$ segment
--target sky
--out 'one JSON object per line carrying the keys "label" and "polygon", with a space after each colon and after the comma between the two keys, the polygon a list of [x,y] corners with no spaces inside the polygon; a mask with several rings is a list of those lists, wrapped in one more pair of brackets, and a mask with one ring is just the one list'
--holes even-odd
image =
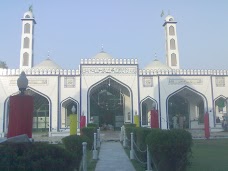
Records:
{"label": "sky", "polygon": [[[0,32],[0,60],[6,62],[9,68],[19,68],[21,40],[22,24],[21,19],[32,3],[36,23],[35,27],[34,48],[34,63],[35,65],[46,59],[48,55],[48,50],[50,53],[50,58],[58,64],[64,69],[78,69],[81,58],[91,58],[101,51],[103,44],[104,51],[110,54],[114,58],[137,58],[141,70],[156,58],[165,64],[165,33],[163,25],[164,21],[164,17],[169,14],[172,15],[177,23],[177,34],[180,57],[180,67],[183,69],[228,69],[228,1],[226,0],[131,0],[29,0],[0,0],[0,19],[1,23]],[[160,16],[163,9],[165,16]]]}

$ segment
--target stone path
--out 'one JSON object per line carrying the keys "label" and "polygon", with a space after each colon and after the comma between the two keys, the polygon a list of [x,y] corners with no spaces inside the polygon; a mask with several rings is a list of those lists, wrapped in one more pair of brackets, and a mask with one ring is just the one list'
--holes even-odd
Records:
{"label": "stone path", "polygon": [[110,141],[103,141],[101,145],[99,155],[99,159],[97,163],[95,171],[135,171],[135,170],[130,160],[124,150],[120,142]]}

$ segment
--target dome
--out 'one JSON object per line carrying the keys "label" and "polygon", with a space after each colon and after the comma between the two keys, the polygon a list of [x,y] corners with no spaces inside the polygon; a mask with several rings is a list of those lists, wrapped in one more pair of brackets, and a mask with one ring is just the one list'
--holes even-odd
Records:
{"label": "dome", "polygon": [[165,21],[169,22],[173,22],[172,21],[174,22],[174,19],[175,18],[170,15],[168,15],[165,19]]}
{"label": "dome", "polygon": [[146,66],[145,69],[160,70],[171,70],[171,68],[157,60],[156,58],[154,61]]}
{"label": "dome", "polygon": [[102,51],[95,56],[93,57],[96,59],[112,59],[112,56],[107,53],[103,51]]}
{"label": "dome", "polygon": [[33,13],[30,11],[26,11],[28,12],[24,13],[24,18],[30,19],[28,18],[33,18]]}
{"label": "dome", "polygon": [[37,65],[32,68],[35,69],[44,69],[42,70],[47,69],[62,69],[60,66],[50,59],[48,57],[47,59],[43,61]]}

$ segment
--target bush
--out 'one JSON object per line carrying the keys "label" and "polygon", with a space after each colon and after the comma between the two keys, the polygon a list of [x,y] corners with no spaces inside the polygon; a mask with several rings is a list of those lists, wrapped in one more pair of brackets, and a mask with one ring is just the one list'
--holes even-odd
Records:
{"label": "bush", "polygon": [[89,123],[88,122],[87,127],[95,127],[97,130],[98,126],[96,123]]}
{"label": "bush", "polygon": [[51,170],[65,170],[67,171],[74,170],[74,160],[73,155],[63,148],[59,146],[45,143],[5,143],[7,144],[0,145],[0,152],[1,156],[0,159],[0,170],[3,171],[5,170],[10,171],[30,171]]}
{"label": "bush", "polygon": [[132,124],[130,123],[128,124],[124,124],[126,135],[128,142],[127,140],[127,145],[130,146],[131,135],[129,134],[133,132],[134,136],[135,134],[136,124]]}
{"label": "bush", "polygon": [[[136,144],[139,148],[141,151],[145,151],[147,149],[146,140],[147,136],[151,133],[152,129],[150,128],[137,127],[135,130],[135,140]],[[136,150],[135,151],[138,157],[141,161],[146,161],[147,154],[146,153],[142,153]]]}
{"label": "bush", "polygon": [[90,141],[88,142],[91,143],[87,145],[88,149],[92,149],[92,145],[94,138],[94,133],[98,132],[96,131],[98,130],[94,127],[86,127],[82,128],[82,135],[84,135],[88,137]]}
{"label": "bush", "polygon": [[152,153],[152,158],[156,167],[157,167],[157,170],[162,171],[182,171],[186,170],[186,167],[190,164],[189,160],[191,156],[192,138],[191,134],[190,133],[186,131],[181,129],[163,130],[157,129],[153,129],[146,139],[146,143],[148,144],[150,152]]}
{"label": "bush", "polygon": [[91,143],[88,137],[84,135],[81,136],[77,135],[69,135],[71,136],[64,137],[62,140],[63,143],[66,149],[73,154],[75,162],[75,168],[79,169],[80,164],[82,157],[83,153],[83,149],[82,144],[83,142],[87,142],[87,148],[90,143],[91,145]]}

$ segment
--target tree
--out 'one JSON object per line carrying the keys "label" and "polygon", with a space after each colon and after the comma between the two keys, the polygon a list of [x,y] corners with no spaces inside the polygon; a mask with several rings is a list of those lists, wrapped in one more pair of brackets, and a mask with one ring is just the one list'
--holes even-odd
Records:
{"label": "tree", "polygon": [[0,62],[0,68],[3,68],[8,69],[8,67],[6,63],[7,62],[1,61]]}

